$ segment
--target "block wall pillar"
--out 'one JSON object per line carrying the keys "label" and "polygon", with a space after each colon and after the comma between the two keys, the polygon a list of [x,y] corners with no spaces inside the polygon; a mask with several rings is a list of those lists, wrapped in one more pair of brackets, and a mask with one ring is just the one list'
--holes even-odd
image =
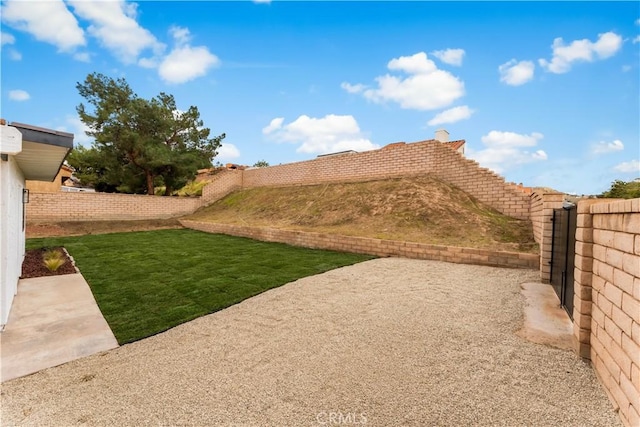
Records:
{"label": "block wall pillar", "polygon": [[541,219],[542,225],[542,239],[540,243],[540,278],[542,283],[550,283],[552,251],[553,223],[553,213],[554,209],[562,208],[562,204],[564,199],[564,194],[560,193],[548,193],[543,195],[543,206]]}

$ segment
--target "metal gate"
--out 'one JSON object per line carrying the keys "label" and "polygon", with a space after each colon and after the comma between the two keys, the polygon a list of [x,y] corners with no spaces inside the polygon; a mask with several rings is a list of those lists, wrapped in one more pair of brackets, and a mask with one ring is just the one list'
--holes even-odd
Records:
{"label": "metal gate", "polygon": [[574,276],[575,242],[575,236],[577,217],[577,208],[573,205],[562,209],[555,209],[552,217],[553,226],[550,281],[563,306],[569,315],[573,320]]}

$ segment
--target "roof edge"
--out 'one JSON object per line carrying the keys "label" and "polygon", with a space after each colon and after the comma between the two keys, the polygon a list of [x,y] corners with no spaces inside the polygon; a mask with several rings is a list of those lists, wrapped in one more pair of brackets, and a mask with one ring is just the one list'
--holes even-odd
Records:
{"label": "roof edge", "polygon": [[70,137],[74,138],[74,134],[66,132],[35,126],[17,122],[11,122],[9,125],[14,127],[31,130],[63,136]]}
{"label": "roof edge", "polygon": [[74,134],[25,124],[16,122],[13,122],[8,125],[14,127],[22,133],[24,141],[28,141],[38,143],[57,146],[69,149],[70,151],[73,147]]}

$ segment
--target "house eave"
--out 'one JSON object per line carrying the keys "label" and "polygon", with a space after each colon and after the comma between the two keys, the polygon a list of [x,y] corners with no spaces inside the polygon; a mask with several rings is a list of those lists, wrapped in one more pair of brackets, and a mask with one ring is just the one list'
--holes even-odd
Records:
{"label": "house eave", "polygon": [[58,173],[66,157],[73,147],[73,134],[14,122],[9,125],[14,127],[20,131],[23,139],[22,144],[22,151],[14,156],[26,180],[53,181]]}

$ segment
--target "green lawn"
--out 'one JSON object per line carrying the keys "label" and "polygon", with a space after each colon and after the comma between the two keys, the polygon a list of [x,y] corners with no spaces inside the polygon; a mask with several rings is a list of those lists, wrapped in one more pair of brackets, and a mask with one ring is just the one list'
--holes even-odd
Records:
{"label": "green lawn", "polygon": [[100,308],[120,344],[131,342],[153,335],[190,320],[225,308],[264,291],[301,278],[370,259],[371,256],[302,248],[276,243],[268,243],[230,236],[210,234],[186,229],[32,239],[27,239],[27,249],[51,246],[64,246],[74,258],[78,267],[89,284]]}

